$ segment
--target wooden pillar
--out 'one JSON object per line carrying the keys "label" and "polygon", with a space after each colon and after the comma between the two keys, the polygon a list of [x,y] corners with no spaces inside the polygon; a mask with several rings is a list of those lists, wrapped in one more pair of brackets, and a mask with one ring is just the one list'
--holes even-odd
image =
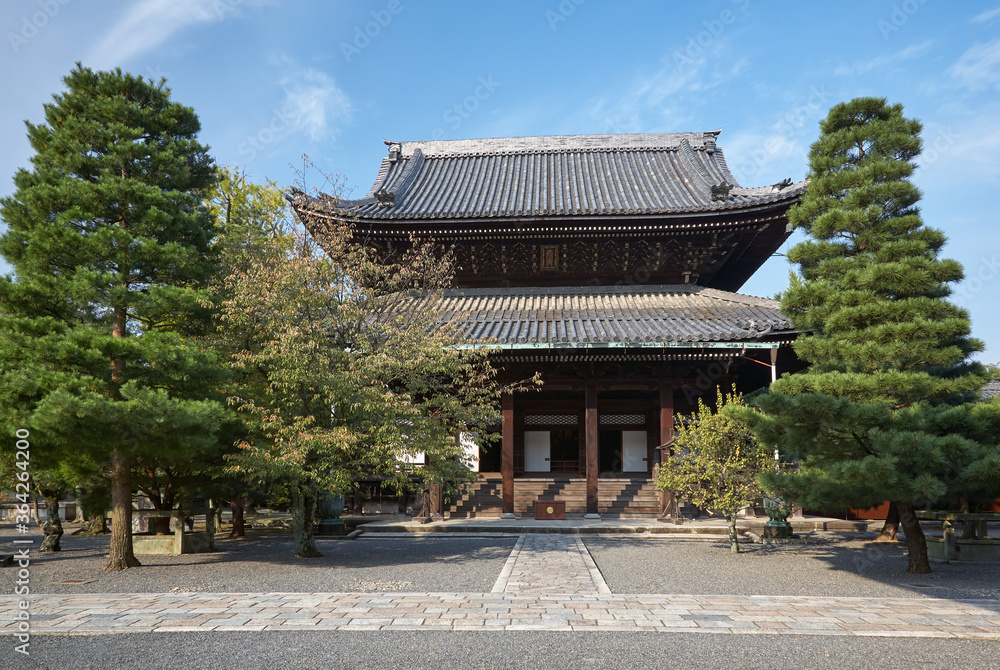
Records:
{"label": "wooden pillar", "polygon": [[514,518],[514,501],[513,478],[514,456],[514,410],[513,395],[509,393],[504,393],[501,400],[502,418],[502,441],[501,464],[502,490],[502,518]]}
{"label": "wooden pillar", "polygon": [[[660,427],[660,445],[669,444],[673,438],[674,411],[673,400],[673,384],[661,381],[659,385]],[[674,491],[660,491],[659,495],[660,501],[660,518],[672,518],[676,516],[676,503]],[[661,449],[661,457],[665,451]]]}
{"label": "wooden pillar", "polygon": [[585,518],[599,518],[598,511],[598,485],[599,459],[598,455],[599,437],[597,399],[597,384],[591,383],[586,386],[585,397],[586,466],[586,497],[587,513]]}

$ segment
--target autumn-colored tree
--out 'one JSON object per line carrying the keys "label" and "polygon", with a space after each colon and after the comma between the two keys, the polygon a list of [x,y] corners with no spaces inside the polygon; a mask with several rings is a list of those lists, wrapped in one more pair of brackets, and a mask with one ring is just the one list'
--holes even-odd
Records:
{"label": "autumn-colored tree", "polygon": [[497,423],[499,388],[483,352],[457,350],[457,335],[437,322],[433,294],[450,280],[451,262],[438,256],[433,245],[418,245],[400,263],[382,264],[368,249],[353,243],[349,224],[331,229],[321,248],[278,208],[241,230],[231,227],[222,234],[223,245],[235,251],[217,295],[221,321],[216,344],[230,359],[234,371],[229,400],[244,418],[247,432],[230,462],[230,472],[256,482],[288,482],[291,492],[296,555],[319,556],[312,535],[316,496],[330,491],[349,492],[359,477],[378,473],[400,487],[410,485],[411,470],[400,462],[403,455],[424,452],[431,467],[421,471],[429,477],[462,472],[455,464],[462,451],[455,438],[465,426]]}
{"label": "autumn-colored tree", "polygon": [[743,419],[725,411],[748,410],[741,394],[734,391],[728,395],[717,389],[716,408],[709,407],[699,397],[697,413],[693,416],[679,419],[675,432],[672,452],[662,463],[656,484],[661,490],[672,491],[699,507],[711,508],[721,513],[727,519],[731,552],[740,552],[736,527],[737,513],[764,495],[756,477],[774,466],[768,448],[760,443]]}

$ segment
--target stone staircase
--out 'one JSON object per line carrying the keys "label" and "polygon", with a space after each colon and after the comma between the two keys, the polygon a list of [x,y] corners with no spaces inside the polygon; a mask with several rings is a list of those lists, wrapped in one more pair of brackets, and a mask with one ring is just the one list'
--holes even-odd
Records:
{"label": "stone staircase", "polygon": [[[598,512],[605,518],[655,518],[659,512],[659,496],[653,480],[649,478],[603,478],[598,479]],[[537,500],[558,500],[566,503],[567,517],[582,517],[586,512],[586,479],[577,477],[558,477],[544,478],[514,478],[514,512],[520,517],[533,517],[534,512],[533,503]],[[487,476],[467,486],[463,495],[446,508],[451,518],[474,517],[498,517],[502,510],[502,481],[500,477]]]}

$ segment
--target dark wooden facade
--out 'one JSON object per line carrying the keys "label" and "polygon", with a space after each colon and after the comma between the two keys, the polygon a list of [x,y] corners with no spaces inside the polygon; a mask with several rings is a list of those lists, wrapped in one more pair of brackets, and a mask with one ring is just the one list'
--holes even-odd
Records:
{"label": "dark wooden facade", "polygon": [[[453,247],[460,268],[442,303],[451,318],[462,320],[471,342],[488,342],[501,348],[493,360],[504,382],[542,375],[542,390],[503,396],[500,453],[483,454],[481,469],[500,473],[501,494],[493,507],[485,504],[478,513],[528,514],[528,503],[515,504],[518,479],[577,478],[586,482],[585,500],[567,505],[568,513],[616,514],[614,504],[601,502],[601,481],[619,478],[651,479],[661,450],[672,441],[674,414],[691,412],[702,394],[713,400],[716,386],[733,384],[746,392],[767,385],[773,365],[792,365],[791,324],[780,314],[777,303],[734,293],[788,237],[786,210],[800,195],[805,183],[748,188],[737,186],[715,141],[718,133],[577,136],[405,143],[387,142],[388,152],[374,185],[363,199],[346,201],[295,193],[292,203],[308,227],[318,234],[332,220],[352,219],[357,238],[391,256],[416,237]],[[669,513],[669,500],[664,498],[653,514]]]}

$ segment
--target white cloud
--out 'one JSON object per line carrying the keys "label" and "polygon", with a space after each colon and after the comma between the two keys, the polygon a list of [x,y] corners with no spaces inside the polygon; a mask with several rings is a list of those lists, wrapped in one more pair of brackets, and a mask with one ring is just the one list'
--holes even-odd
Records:
{"label": "white cloud", "polygon": [[315,141],[332,137],[338,133],[343,125],[349,124],[353,116],[353,108],[348,97],[329,76],[318,70],[309,68],[287,76],[282,82],[285,94],[283,109],[288,116],[295,119],[297,127],[308,135],[310,139]]}
{"label": "white cloud", "polygon": [[1000,166],[994,158],[1000,151],[1000,128],[996,127],[995,120],[998,110],[995,104],[992,108],[984,108],[971,118],[965,118],[954,125],[928,124],[922,133],[923,150],[917,161],[920,167],[915,180],[928,191],[958,187],[966,191],[973,185],[995,185],[1000,183]]}
{"label": "white cloud", "polygon": [[589,125],[593,126],[594,119],[609,133],[642,132],[651,128],[656,129],[670,128],[679,130],[695,116],[695,108],[704,102],[703,94],[740,76],[749,67],[748,57],[729,59],[728,46],[724,38],[719,38],[693,58],[679,48],[662,57],[658,70],[639,72],[630,83],[616,90],[614,95],[591,100],[584,106],[584,113],[590,118]]}
{"label": "white cloud", "polygon": [[210,3],[205,0],[141,0],[125,11],[92,50],[87,62],[97,69],[104,69],[121,65],[143,53],[158,47],[179,31],[195,25],[217,22],[238,14],[244,6],[267,4],[268,0],[216,0]]}
{"label": "white cloud", "polygon": [[1000,7],[989,10],[986,10],[970,19],[970,22],[980,24],[992,22],[995,18],[1000,17]]}
{"label": "white cloud", "polygon": [[991,42],[975,44],[963,53],[958,60],[947,72],[959,83],[973,90],[982,90],[990,88],[1000,89],[1000,38]]}
{"label": "white cloud", "polygon": [[808,153],[808,142],[802,138],[793,136],[779,128],[769,133],[736,133],[726,138],[724,148],[726,159],[730,169],[737,181],[744,187],[755,187],[777,182],[787,177],[792,177],[796,181],[802,178],[801,174],[803,158]]}
{"label": "white cloud", "polygon": [[833,73],[837,76],[855,76],[873,70],[880,70],[919,56],[933,45],[933,40],[928,40],[923,42],[913,45],[895,53],[876,57],[865,61],[858,61],[851,65],[842,65],[837,67]]}

